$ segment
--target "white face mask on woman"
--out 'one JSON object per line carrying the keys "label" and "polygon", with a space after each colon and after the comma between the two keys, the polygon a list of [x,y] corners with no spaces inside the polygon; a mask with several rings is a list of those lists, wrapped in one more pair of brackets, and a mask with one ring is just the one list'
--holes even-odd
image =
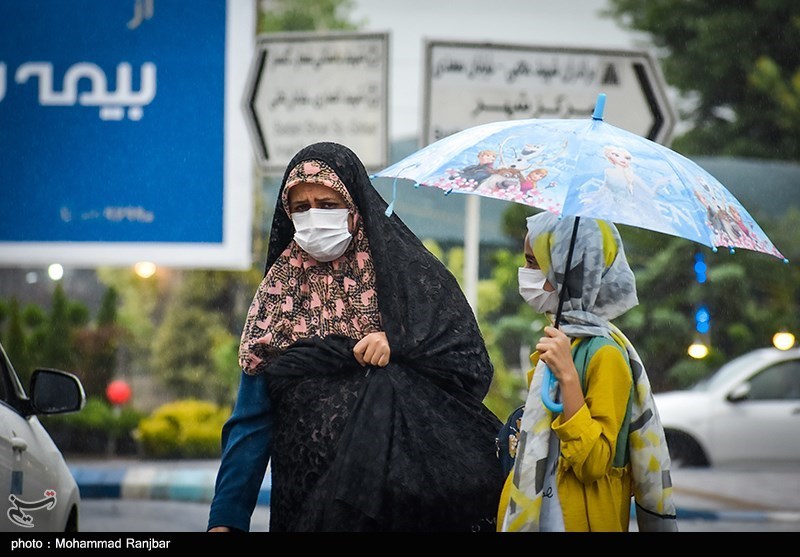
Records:
{"label": "white face mask on woman", "polygon": [[534,309],[541,313],[546,313],[555,314],[558,308],[558,294],[555,290],[551,291],[544,290],[544,285],[546,281],[546,277],[542,271],[538,269],[532,269],[521,267],[518,272],[519,292],[523,299]]}
{"label": "white face mask on woman", "polygon": [[316,260],[322,262],[332,261],[342,256],[353,238],[348,227],[349,209],[311,209],[301,212],[292,213],[291,217],[295,228],[294,239],[300,247]]}

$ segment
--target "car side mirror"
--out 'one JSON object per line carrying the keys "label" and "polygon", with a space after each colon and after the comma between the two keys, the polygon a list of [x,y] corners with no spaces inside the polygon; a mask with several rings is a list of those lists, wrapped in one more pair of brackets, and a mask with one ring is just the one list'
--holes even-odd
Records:
{"label": "car side mirror", "polygon": [[85,392],[79,377],[64,371],[40,368],[35,370],[32,375],[30,385],[30,391],[31,404],[36,414],[59,414],[80,411],[85,403]]}
{"label": "car side mirror", "polygon": [[751,390],[751,386],[749,382],[744,382],[735,387],[726,397],[728,401],[735,403],[747,399],[749,395]]}

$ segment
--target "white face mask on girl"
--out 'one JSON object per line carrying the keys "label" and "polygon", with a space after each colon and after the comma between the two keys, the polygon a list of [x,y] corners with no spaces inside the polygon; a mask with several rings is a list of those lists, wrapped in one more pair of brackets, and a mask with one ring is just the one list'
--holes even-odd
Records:
{"label": "white face mask on girl", "polygon": [[295,228],[294,239],[300,247],[316,260],[322,262],[329,262],[341,257],[353,239],[348,227],[349,209],[311,209],[301,212],[292,213],[291,217]]}
{"label": "white face mask on girl", "polygon": [[545,313],[556,314],[558,307],[558,294],[555,290],[551,291],[547,291],[543,288],[546,281],[546,277],[542,271],[538,269],[519,268],[518,276],[519,288],[519,292],[522,297],[532,308],[541,313]]}

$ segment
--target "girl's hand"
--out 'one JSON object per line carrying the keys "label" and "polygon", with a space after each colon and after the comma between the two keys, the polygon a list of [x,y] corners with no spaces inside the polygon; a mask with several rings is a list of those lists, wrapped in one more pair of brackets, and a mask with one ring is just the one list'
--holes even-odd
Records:
{"label": "girl's hand", "polygon": [[355,358],[361,366],[372,365],[380,367],[384,367],[389,363],[390,357],[390,347],[385,332],[374,332],[368,334],[359,341],[358,341],[353,350]]}
{"label": "girl's hand", "polygon": [[571,346],[571,339],[560,330],[551,326],[547,326],[544,330],[545,336],[541,337],[535,348],[539,353],[540,360],[544,362],[549,368],[554,376],[558,379],[560,383],[569,378],[574,373],[577,377],[577,372],[572,359]]}
{"label": "girl's hand", "polygon": [[572,358],[571,340],[560,330],[548,325],[544,330],[545,336],[541,337],[536,346],[540,359],[547,365],[554,377],[558,380],[563,406],[563,415],[565,420],[569,420],[582,407],[585,402],[577,370]]}

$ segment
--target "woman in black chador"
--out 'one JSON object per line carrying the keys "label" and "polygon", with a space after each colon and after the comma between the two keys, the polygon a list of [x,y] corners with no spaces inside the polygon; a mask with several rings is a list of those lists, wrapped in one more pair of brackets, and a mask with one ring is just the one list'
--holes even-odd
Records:
{"label": "woman in black chador", "polygon": [[248,529],[268,460],[271,464],[270,531],[493,531],[503,477],[495,451],[495,438],[501,422],[482,404],[494,372],[473,313],[453,275],[432,255],[396,215],[385,216],[387,205],[372,185],[363,164],[350,149],[335,143],[316,143],[301,150],[289,163],[282,182],[271,229],[265,276],[253,299],[243,330],[239,358],[242,374],[238,398],[232,415],[223,431],[223,455],[208,526],[209,530]]}

